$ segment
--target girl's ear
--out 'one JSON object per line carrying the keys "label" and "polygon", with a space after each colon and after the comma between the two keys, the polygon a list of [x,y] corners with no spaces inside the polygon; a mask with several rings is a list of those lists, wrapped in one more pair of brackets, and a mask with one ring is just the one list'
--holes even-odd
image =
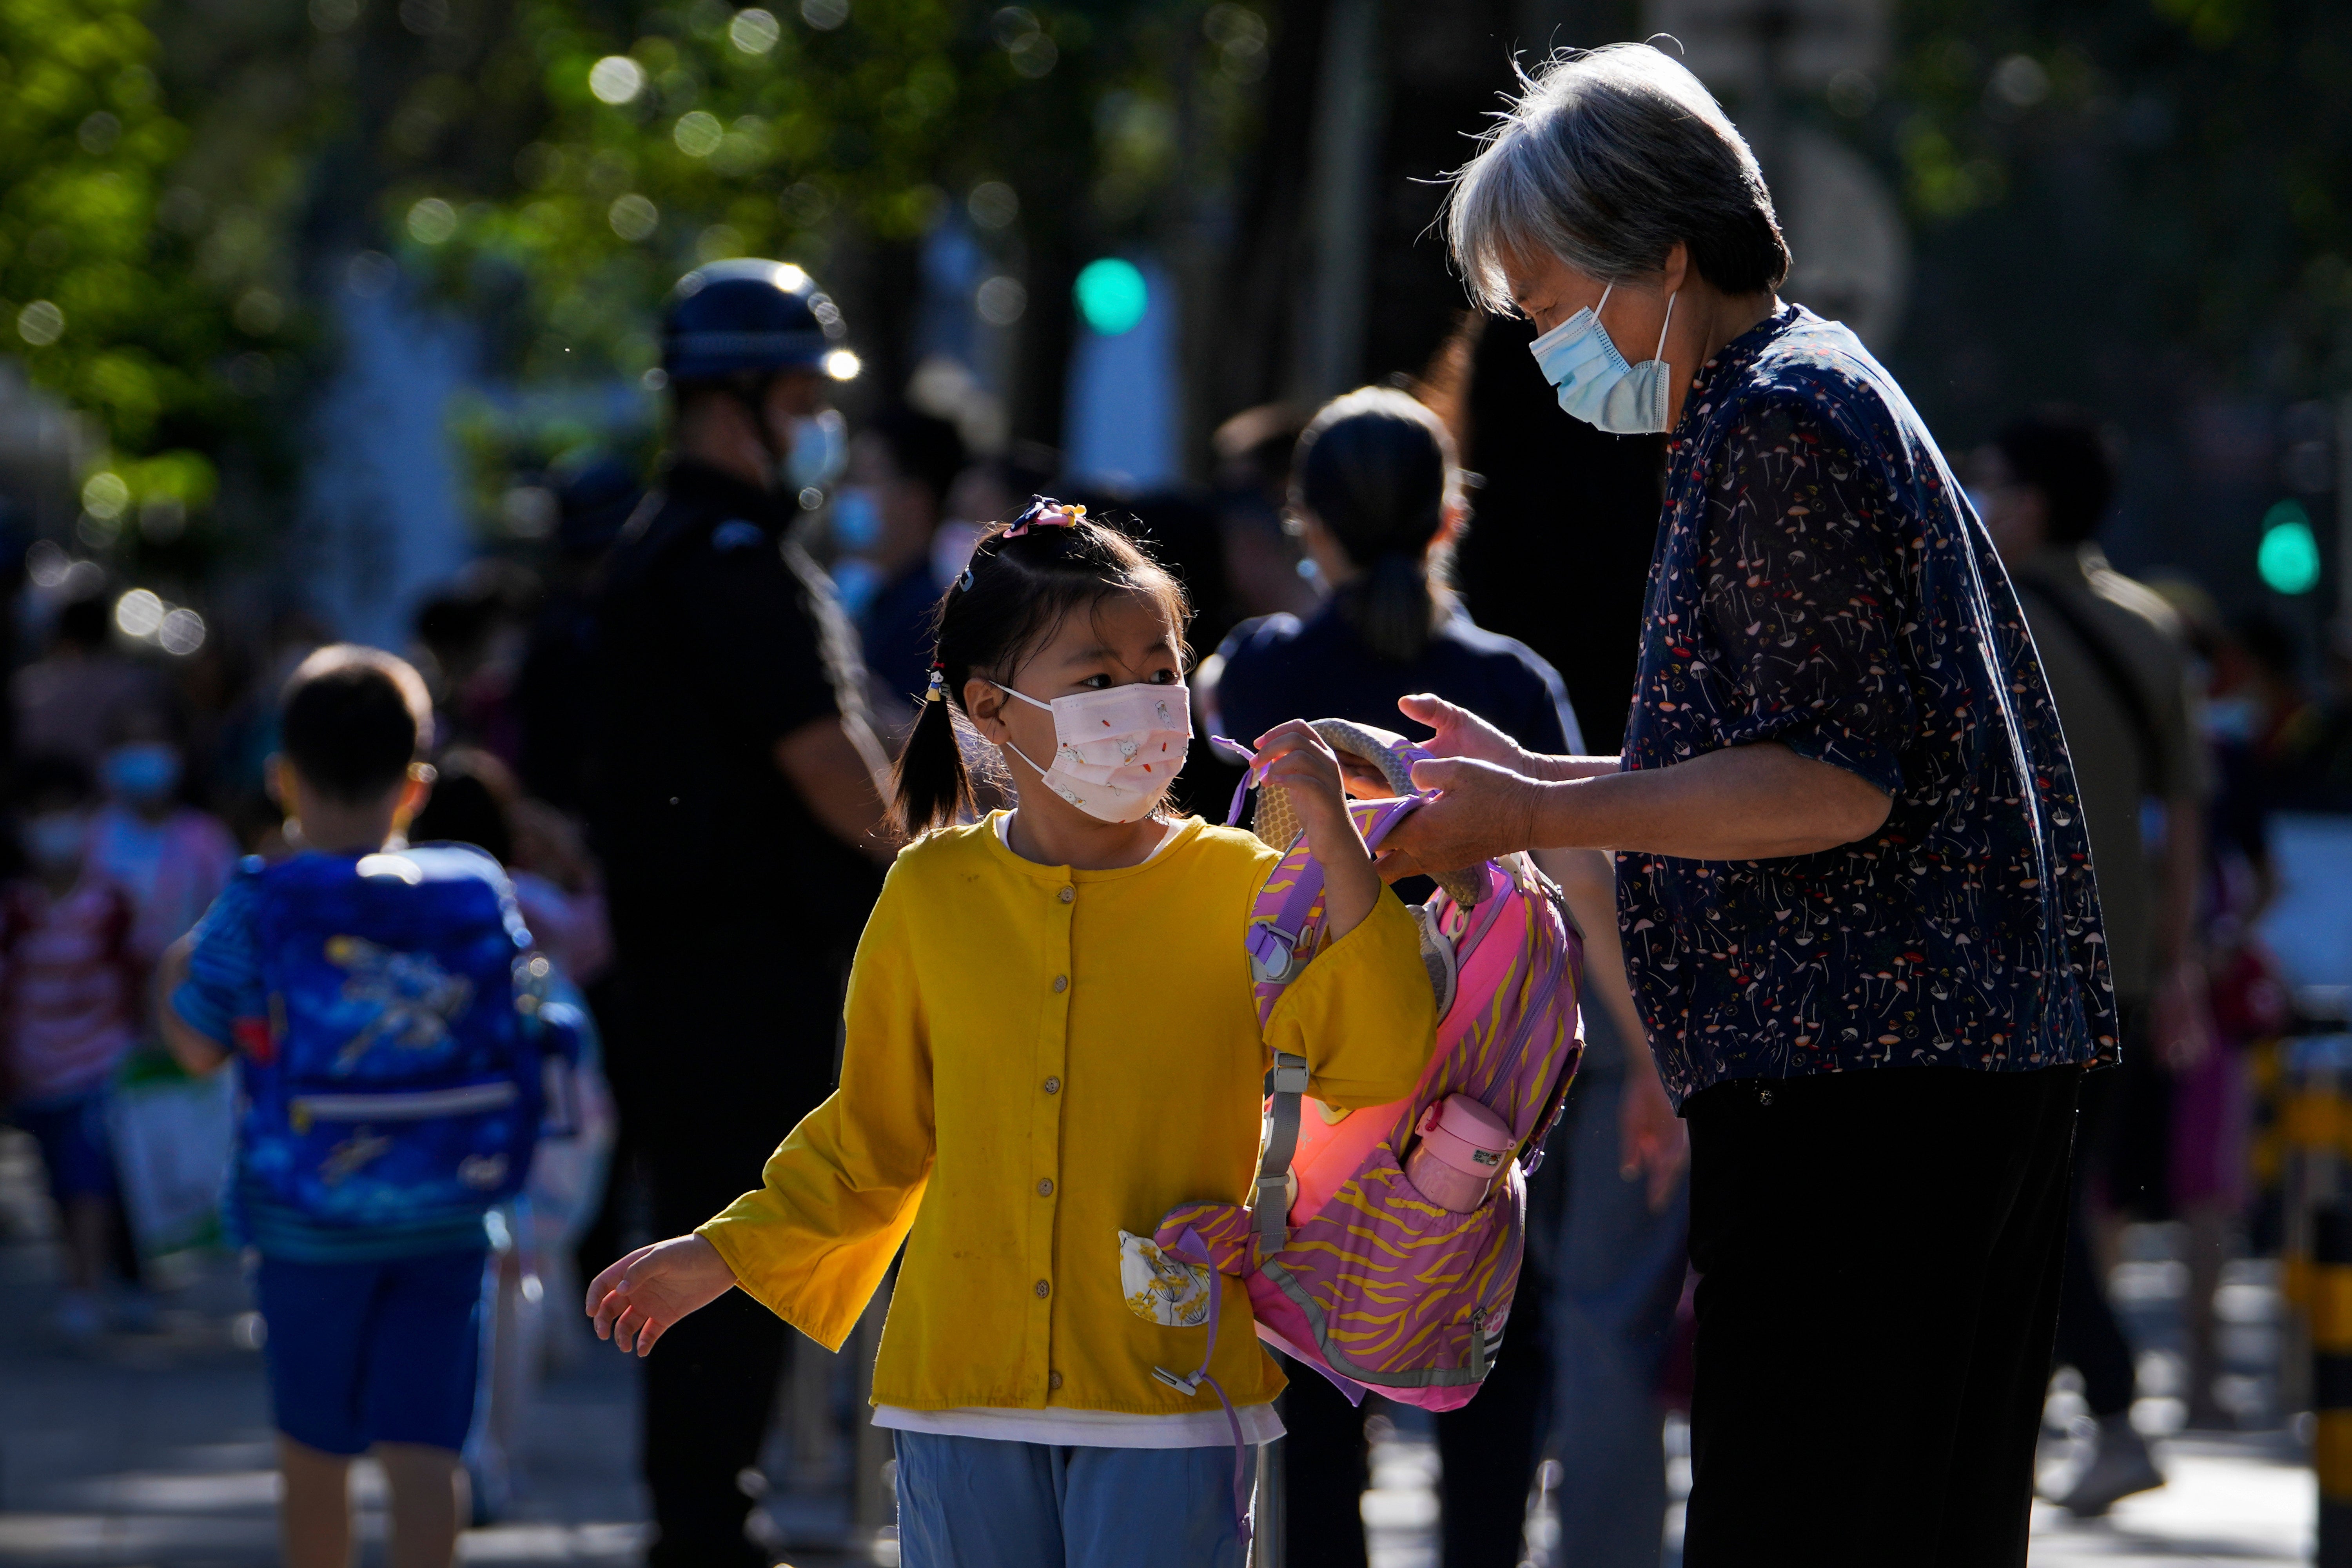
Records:
{"label": "girl's ear", "polygon": [[981,677],[974,676],[967,679],[962,694],[965,710],[974,728],[990,742],[1002,745],[1009,737],[1009,729],[1003,718],[1003,709],[1009,700],[996,684]]}

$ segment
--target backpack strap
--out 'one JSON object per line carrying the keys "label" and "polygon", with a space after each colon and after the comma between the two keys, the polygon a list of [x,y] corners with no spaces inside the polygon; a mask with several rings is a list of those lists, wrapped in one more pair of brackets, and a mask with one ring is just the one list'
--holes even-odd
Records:
{"label": "backpack strap", "polygon": [[[1279,902],[1272,917],[1255,918],[1245,939],[1260,1003],[1262,1026],[1268,1020],[1284,987],[1304,969],[1306,961],[1297,957],[1312,917],[1319,912],[1325,889],[1322,867],[1305,852],[1303,837],[1272,875],[1257,907],[1263,910],[1267,898],[1279,890]],[[1309,1068],[1305,1057],[1278,1050],[1266,1080],[1268,1134],[1255,1187],[1253,1227],[1262,1257],[1280,1251],[1287,1244],[1288,1177],[1297,1143],[1303,1096],[1309,1086]],[[1368,848],[1376,848],[1396,824],[1428,797],[1417,795],[1388,800],[1351,803],[1350,808]],[[1277,889],[1276,879],[1296,861],[1298,865],[1287,887]]]}
{"label": "backpack strap", "polygon": [[1261,1244],[1262,1256],[1280,1251],[1287,1243],[1287,1186],[1290,1164],[1297,1145],[1301,1114],[1301,1099],[1307,1089],[1310,1074],[1305,1057],[1278,1050],[1266,1079],[1269,1103],[1267,1140],[1255,1183],[1253,1228]]}

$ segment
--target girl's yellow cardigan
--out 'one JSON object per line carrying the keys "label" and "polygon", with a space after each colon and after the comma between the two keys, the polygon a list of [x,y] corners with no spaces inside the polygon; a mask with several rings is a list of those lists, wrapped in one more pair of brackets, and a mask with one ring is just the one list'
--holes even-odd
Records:
{"label": "girl's yellow cardigan", "polygon": [[[1410,1093],[1433,1046],[1433,1002],[1410,912],[1394,897],[1312,963],[1282,999],[1262,1040],[1242,941],[1254,898],[1277,857],[1254,837],[1190,819],[1151,861],[1107,872],[1040,866],[1015,857],[988,823],[931,835],[900,853],[861,940],[850,984],[841,1088],[797,1126],[766,1165],[762,1184],[701,1227],[746,1290],[815,1341],[839,1347],[904,1239],[908,1241],[874,1374],[875,1402],[917,1408],[1056,1406],[1167,1415],[1209,1407],[1151,1377],[1154,1364],[1185,1372],[1199,1364],[1205,1330],[1160,1327],[1135,1315],[1122,1299],[1118,1232],[1150,1236],[1166,1211],[1183,1200],[1245,1201],[1255,1172],[1263,1075],[1276,1047],[1308,1058],[1313,1097],[1333,1107],[1377,1106]],[[1272,1399],[1285,1380],[1253,1336],[1244,1288],[1227,1279],[1215,1374],[1238,1405]]]}

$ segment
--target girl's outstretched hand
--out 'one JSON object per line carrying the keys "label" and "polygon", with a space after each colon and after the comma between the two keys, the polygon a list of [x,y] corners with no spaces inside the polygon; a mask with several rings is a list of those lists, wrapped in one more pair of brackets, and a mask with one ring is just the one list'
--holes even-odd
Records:
{"label": "girl's outstretched hand", "polygon": [[1340,763],[1331,747],[1304,721],[1290,721],[1259,737],[1252,766],[1262,784],[1283,789],[1298,816],[1310,848],[1326,873],[1326,931],[1330,941],[1343,937],[1370,913],[1381,892],[1381,879],[1347,806]]}
{"label": "girl's outstretched hand", "polygon": [[728,1265],[708,1240],[690,1234],[639,1248],[604,1269],[587,1289],[585,1307],[600,1338],[610,1339],[620,1351],[644,1356],[673,1324],[735,1287],[736,1279]]}

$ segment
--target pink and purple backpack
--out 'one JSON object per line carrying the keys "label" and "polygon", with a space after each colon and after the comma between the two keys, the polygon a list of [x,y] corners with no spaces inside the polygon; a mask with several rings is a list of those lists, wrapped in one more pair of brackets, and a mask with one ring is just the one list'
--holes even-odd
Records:
{"label": "pink and purple backpack", "polygon": [[[1415,910],[1439,1013],[1434,1050],[1412,1096],[1389,1106],[1337,1112],[1307,1098],[1307,1063],[1281,1052],[1268,1079],[1266,1132],[1253,1205],[1191,1202],[1170,1211],[1152,1238],[1165,1255],[1238,1277],[1245,1283],[1260,1338],[1324,1374],[1355,1403],[1369,1391],[1435,1411],[1467,1404],[1495,1363],[1523,1258],[1524,1177],[1535,1169],[1580,1058],[1577,1016],[1582,944],[1558,889],[1520,854],[1440,878],[1441,888]],[[1261,1023],[1321,945],[1323,875],[1277,793],[1260,800],[1255,830],[1286,852],[1258,894],[1247,936]],[[1359,827],[1372,847],[1423,800],[1411,787],[1410,764],[1428,753],[1393,735],[1332,720],[1314,726],[1335,749],[1379,767],[1399,796],[1349,804]],[[1155,1368],[1161,1380],[1191,1393],[1208,1381],[1206,1354],[1198,1372],[1181,1375]],[[1416,1172],[1445,1202],[1416,1186]],[[1217,1327],[1209,1291],[1211,1350]]]}

